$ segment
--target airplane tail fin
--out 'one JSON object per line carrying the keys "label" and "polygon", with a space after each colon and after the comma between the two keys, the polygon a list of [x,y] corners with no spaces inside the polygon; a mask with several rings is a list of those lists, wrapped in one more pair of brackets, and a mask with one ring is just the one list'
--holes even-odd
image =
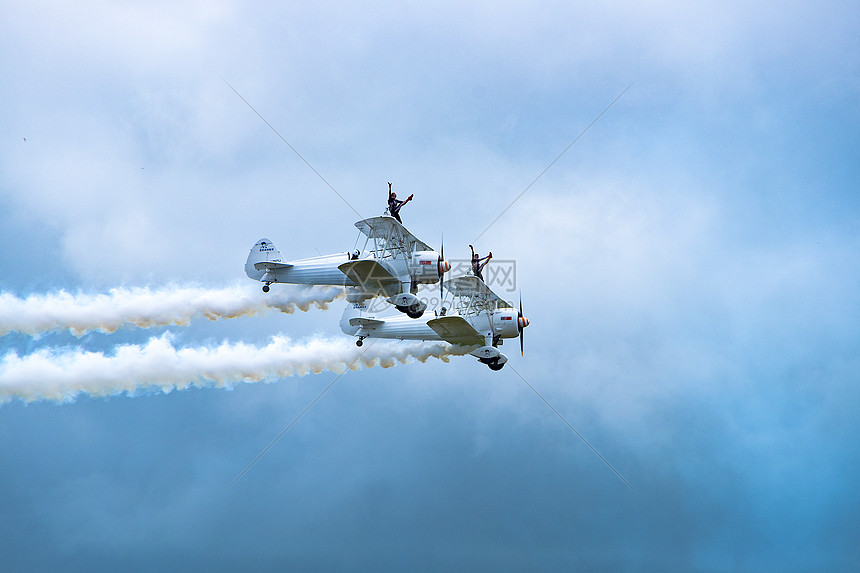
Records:
{"label": "airplane tail fin", "polygon": [[354,303],[347,302],[343,314],[340,321],[340,326],[343,332],[348,335],[355,335],[361,327],[349,324],[351,319],[363,317],[367,314],[368,307],[364,302]]}
{"label": "airplane tail fin", "polygon": [[261,238],[251,249],[245,265],[245,271],[248,277],[255,280],[261,280],[265,273],[267,272],[265,268],[255,268],[256,264],[262,262],[282,262],[282,255],[272,242],[265,238]]}

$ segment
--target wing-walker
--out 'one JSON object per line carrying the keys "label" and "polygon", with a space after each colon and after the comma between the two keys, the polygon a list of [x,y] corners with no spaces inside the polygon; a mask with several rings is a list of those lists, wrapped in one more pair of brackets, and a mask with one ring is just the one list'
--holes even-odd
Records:
{"label": "wing-walker", "polygon": [[358,337],[355,345],[362,346],[365,338],[379,338],[440,341],[471,348],[469,353],[494,370],[501,370],[509,358],[498,350],[504,339],[520,337],[521,355],[523,351],[523,330],[530,322],[523,316],[521,299],[518,310],[495,294],[484,282],[474,275],[469,274],[446,281],[443,286],[452,294],[451,313],[443,305],[433,318],[426,317],[420,320],[412,320],[397,316],[385,318],[375,316],[363,302],[348,303],[340,322],[341,329],[347,334]]}
{"label": "wing-walker", "polygon": [[417,238],[390,215],[360,220],[354,224],[366,237],[364,249],[290,261],[285,261],[279,251],[269,239],[260,239],[252,248],[245,265],[246,274],[251,278],[265,283],[261,290],[268,292],[272,283],[345,286],[349,303],[360,303],[377,296],[385,296],[386,300],[411,318],[420,318],[428,305],[416,296],[419,284],[436,284],[452,266],[444,258],[444,251],[439,253]]}

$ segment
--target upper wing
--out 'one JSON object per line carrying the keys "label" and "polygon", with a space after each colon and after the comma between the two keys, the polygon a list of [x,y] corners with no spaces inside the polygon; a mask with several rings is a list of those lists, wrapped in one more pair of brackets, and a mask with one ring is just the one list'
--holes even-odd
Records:
{"label": "upper wing", "polygon": [[472,325],[463,318],[459,316],[448,316],[431,319],[426,324],[444,340],[450,343],[468,346],[485,344],[485,338],[479,334]]}
{"label": "upper wing", "polygon": [[388,289],[396,287],[399,293],[400,280],[389,272],[385,267],[375,260],[364,259],[346,262],[337,267],[342,272],[356,285],[361,287],[365,290],[372,291],[387,291]]}
{"label": "upper wing", "polygon": [[355,223],[355,226],[370,239],[381,240],[392,244],[385,247],[390,250],[396,248],[405,249],[410,253],[414,251],[426,251],[433,250],[430,246],[417,238],[400,223],[392,217],[381,216],[364,219]]}
{"label": "upper wing", "polygon": [[512,308],[511,304],[502,299],[491,290],[484,282],[474,275],[466,275],[446,281],[444,285],[454,296],[471,298],[474,303],[479,303],[472,306],[486,307],[492,310],[503,308]]}

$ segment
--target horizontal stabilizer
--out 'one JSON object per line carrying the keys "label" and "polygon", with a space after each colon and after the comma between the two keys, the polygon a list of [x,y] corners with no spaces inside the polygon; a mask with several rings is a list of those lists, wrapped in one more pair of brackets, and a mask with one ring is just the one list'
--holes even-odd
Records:
{"label": "horizontal stabilizer", "polygon": [[357,317],[349,319],[350,326],[355,326],[374,327],[381,326],[385,322],[382,320],[368,318]]}
{"label": "horizontal stabilizer", "polygon": [[444,340],[450,343],[468,346],[485,344],[485,338],[468,322],[463,318],[459,316],[449,316],[431,319],[426,324]]}
{"label": "horizontal stabilizer", "polygon": [[294,266],[288,263],[276,262],[262,261],[264,262],[258,262],[254,264],[254,268],[259,271],[268,270],[286,269]]}

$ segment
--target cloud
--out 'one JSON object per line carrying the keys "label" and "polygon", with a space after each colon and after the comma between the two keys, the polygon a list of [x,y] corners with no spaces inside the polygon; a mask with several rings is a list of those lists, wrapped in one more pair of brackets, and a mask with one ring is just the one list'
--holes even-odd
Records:
{"label": "cloud", "polygon": [[[1,224],[15,252],[2,258],[5,291],[38,280],[34,300],[53,292],[106,292],[121,285],[232,284],[254,239],[269,235],[289,258],[351,249],[355,216],[223,82],[226,78],[363,215],[381,213],[387,180],[416,197],[403,216],[410,230],[435,247],[444,231],[446,254],[467,253],[470,241],[632,80],[635,86],[475,246],[516,262],[529,326],[525,358],[510,362],[644,494],[627,500],[624,486],[507,369],[493,374],[473,360],[350,373],[225,500],[222,487],[320,391],[310,376],[300,384],[236,385],[233,392],[154,392],[133,400],[78,399],[73,407],[15,401],[3,405],[3,457],[17,462],[0,474],[14,530],[13,568],[136,567],[145,555],[168,570],[192,563],[238,569],[252,553],[263,567],[405,568],[418,556],[435,568],[854,570],[858,504],[849,477],[856,474],[857,282],[856,182],[857,96],[857,11],[841,2],[791,5],[615,3],[597,7],[533,2],[484,5],[248,5],[13,7],[0,25],[7,81],[0,90],[10,136],[0,141]],[[278,314],[226,321],[194,321],[151,352],[211,351],[266,348],[283,324]],[[25,344],[36,356],[114,362],[121,339],[139,359],[151,343],[132,329],[109,336],[92,334],[77,340],[51,333]],[[325,312],[289,317],[294,337],[337,330]]]}

